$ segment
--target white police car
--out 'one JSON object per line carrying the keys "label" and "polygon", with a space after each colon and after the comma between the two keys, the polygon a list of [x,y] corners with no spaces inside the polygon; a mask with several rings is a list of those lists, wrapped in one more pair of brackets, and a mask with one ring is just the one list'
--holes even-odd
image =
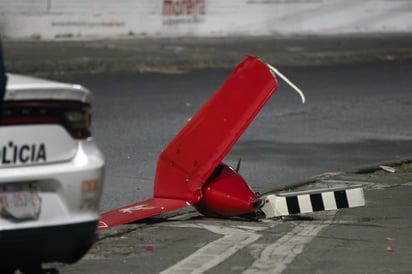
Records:
{"label": "white police car", "polygon": [[92,96],[90,92],[81,86],[61,83],[18,75],[8,74],[7,90],[1,108],[0,125],[0,270],[34,265],[44,262],[74,262],[83,256],[91,246],[95,238],[99,214],[98,208],[103,184],[104,160],[103,156],[91,137],[91,106]]}

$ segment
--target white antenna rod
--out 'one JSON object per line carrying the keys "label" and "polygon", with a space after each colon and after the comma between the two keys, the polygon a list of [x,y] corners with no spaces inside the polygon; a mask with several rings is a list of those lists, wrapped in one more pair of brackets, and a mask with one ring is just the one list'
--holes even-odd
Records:
{"label": "white antenna rod", "polygon": [[277,75],[289,85],[300,95],[301,99],[303,104],[305,104],[306,100],[305,96],[301,89],[299,88],[294,84],[284,75],[280,72],[276,68],[269,64],[267,64],[267,65],[272,72]]}

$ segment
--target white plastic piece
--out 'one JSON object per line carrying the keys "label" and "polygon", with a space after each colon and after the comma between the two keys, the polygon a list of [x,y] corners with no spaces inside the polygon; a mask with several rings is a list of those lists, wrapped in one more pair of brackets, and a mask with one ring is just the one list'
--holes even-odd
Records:
{"label": "white plastic piece", "polygon": [[288,215],[288,211],[287,207],[286,200],[282,198],[278,199],[280,198],[274,194],[270,194],[263,197],[264,201],[264,204],[261,210],[265,215],[266,218],[271,218],[281,216]]}
{"label": "white plastic piece", "polygon": [[385,171],[389,173],[395,173],[396,171],[396,169],[392,167],[388,166],[387,166],[382,165],[378,167]]}

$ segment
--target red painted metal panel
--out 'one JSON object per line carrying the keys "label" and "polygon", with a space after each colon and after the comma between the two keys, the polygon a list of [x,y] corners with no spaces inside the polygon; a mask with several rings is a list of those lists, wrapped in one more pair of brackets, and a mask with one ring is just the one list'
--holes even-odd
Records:
{"label": "red painted metal panel", "polygon": [[181,199],[193,204],[197,203],[201,198],[201,188],[208,178],[223,159],[277,88],[277,81],[266,65],[256,58],[248,56],[233,72],[223,85],[195,115],[178,134],[160,155],[157,166],[154,190],[154,197]]}
{"label": "red painted metal panel", "polygon": [[182,208],[187,206],[186,202],[182,200],[168,199],[155,198],[151,198],[137,203],[132,204],[113,210],[101,214],[100,223],[99,221],[98,229],[102,229],[109,228],[122,224],[128,223],[146,218]]}

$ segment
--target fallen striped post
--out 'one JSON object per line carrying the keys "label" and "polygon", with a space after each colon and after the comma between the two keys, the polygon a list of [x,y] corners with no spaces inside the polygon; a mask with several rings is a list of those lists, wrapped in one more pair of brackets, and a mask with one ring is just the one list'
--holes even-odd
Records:
{"label": "fallen striped post", "polygon": [[330,188],[293,192],[273,194],[267,195],[262,197],[262,204],[261,211],[265,214],[266,218],[270,218],[298,214],[307,213],[345,208],[359,207],[365,205],[365,201],[363,189],[360,185],[349,187],[344,187]]}

